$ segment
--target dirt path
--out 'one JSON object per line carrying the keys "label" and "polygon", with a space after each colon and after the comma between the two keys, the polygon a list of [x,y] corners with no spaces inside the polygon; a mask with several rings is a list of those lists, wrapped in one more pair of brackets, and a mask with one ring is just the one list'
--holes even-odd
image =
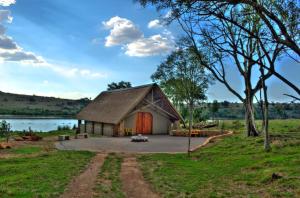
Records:
{"label": "dirt path", "polygon": [[63,198],[89,198],[93,197],[93,188],[95,184],[98,174],[107,154],[97,154],[92,160],[87,169],[82,173],[71,181],[66,190],[62,196],[59,197]]}
{"label": "dirt path", "polygon": [[122,164],[120,176],[121,176],[122,184],[122,189],[126,196],[132,198],[159,198],[160,196],[152,191],[148,183],[146,183],[143,177],[142,173],[139,168],[135,157],[125,157],[123,162]]}

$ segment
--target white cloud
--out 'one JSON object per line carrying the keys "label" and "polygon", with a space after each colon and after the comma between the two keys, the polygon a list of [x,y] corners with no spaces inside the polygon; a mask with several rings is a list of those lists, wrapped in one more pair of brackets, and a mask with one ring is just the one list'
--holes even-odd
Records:
{"label": "white cloud", "polygon": [[108,75],[105,73],[96,72],[85,69],[80,69],[73,67],[67,67],[47,62],[43,57],[39,56],[32,52],[26,51],[22,48],[15,42],[14,42],[13,38],[5,34],[6,29],[3,24],[4,22],[11,23],[13,18],[10,15],[10,11],[6,10],[0,10],[0,63],[7,62],[16,62],[21,64],[21,65],[38,68],[46,68],[51,70],[62,76],[67,77],[73,77],[96,78],[104,78]]}
{"label": "white cloud", "polygon": [[110,34],[106,38],[105,46],[109,47],[111,46],[129,43],[143,36],[142,32],[139,30],[133,22],[125,18],[122,18],[118,16],[114,16],[116,17],[112,17],[109,21],[103,22],[103,24],[105,28],[110,29]]}
{"label": "white cloud", "polygon": [[9,6],[16,3],[16,0],[0,0],[0,6]]}
{"label": "white cloud", "polygon": [[0,23],[4,22],[11,23],[13,19],[13,16],[12,18],[11,14],[9,10],[0,10]]}
{"label": "white cloud", "polygon": [[76,67],[67,67],[55,64],[45,63],[38,65],[38,67],[43,68],[47,68],[53,71],[62,76],[69,78],[76,78],[81,77],[91,79],[105,78],[109,75],[107,73],[103,72],[92,71],[88,69],[80,69]]}
{"label": "white cloud", "polygon": [[[121,18],[117,16],[112,18],[106,22],[103,22],[104,27],[110,30],[110,34],[106,37],[106,41],[105,46],[108,47],[116,45],[121,45],[124,50],[126,55],[131,56],[143,57],[164,54],[169,52],[173,49],[174,45],[174,39],[170,31],[164,30],[162,34],[158,34],[148,37],[144,37],[143,33],[141,32],[133,22],[125,18]],[[156,20],[150,21],[148,25],[149,28],[153,28],[162,27],[160,22],[157,18]]]}
{"label": "white cloud", "polygon": [[150,21],[148,24],[148,28],[150,29],[155,28],[159,28],[163,27],[163,26],[160,21],[159,19],[157,19]]}
{"label": "white cloud", "polygon": [[125,53],[130,56],[144,57],[149,56],[164,54],[170,52],[174,47],[174,42],[171,38],[165,37],[159,34],[152,36],[148,38],[142,38],[131,43],[127,44]]}
{"label": "white cloud", "polygon": [[[34,53],[23,50],[16,42],[14,42],[13,38],[6,35],[5,33],[6,29],[3,24],[4,23],[11,23],[13,19],[10,14],[10,10],[0,10],[0,61],[3,62],[7,61],[8,62],[18,62],[26,64],[41,64],[45,62],[42,57],[35,55]],[[0,5],[4,2],[0,0]]]}

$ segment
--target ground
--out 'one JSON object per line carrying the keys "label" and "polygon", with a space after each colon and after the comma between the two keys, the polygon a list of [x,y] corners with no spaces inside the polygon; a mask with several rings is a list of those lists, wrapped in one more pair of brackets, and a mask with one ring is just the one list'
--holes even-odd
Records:
{"label": "ground", "polygon": [[[300,197],[300,120],[276,120],[271,122],[272,151],[268,152],[263,151],[263,137],[245,138],[243,131],[243,121],[229,121],[225,123],[225,129],[234,129],[235,133],[231,136],[218,139],[213,141],[206,146],[194,152],[190,158],[185,154],[157,154],[107,153],[98,159],[94,152],[82,151],[61,151],[54,148],[53,144],[57,138],[58,134],[67,133],[67,131],[54,133],[55,137],[48,137],[50,133],[44,134],[45,139],[41,142],[21,144],[10,150],[0,150],[0,197],[62,197],[70,192],[77,192],[75,197],[106,197],[117,198],[121,197],[151,197]],[[94,184],[88,185],[83,185],[82,178],[88,178]],[[88,189],[88,194],[82,195],[80,192],[84,192]],[[80,190],[79,192],[72,189]]]}
{"label": "ground", "polygon": [[[131,142],[129,137],[93,137],[86,139],[74,139],[70,141],[57,142],[55,145],[58,149],[65,150],[85,150],[101,152],[112,152],[135,153],[156,153],[154,152],[163,153],[170,153],[175,152],[181,153],[187,151],[187,145],[188,141],[187,137],[178,137],[166,135],[152,135],[148,136],[149,140],[148,142]],[[202,144],[207,138],[197,137],[193,137],[191,140],[191,148],[194,148]]]}

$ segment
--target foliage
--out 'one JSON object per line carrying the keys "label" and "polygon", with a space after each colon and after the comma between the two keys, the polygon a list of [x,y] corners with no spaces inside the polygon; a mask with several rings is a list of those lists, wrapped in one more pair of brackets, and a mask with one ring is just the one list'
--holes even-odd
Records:
{"label": "foliage", "polygon": [[90,102],[90,99],[84,98],[77,100],[63,99],[51,97],[47,97],[30,95],[25,95],[8,93],[0,92],[0,115],[16,115],[39,116],[53,116],[68,117],[73,116],[76,114],[85,106]]}
{"label": "foliage", "polygon": [[5,137],[7,142],[8,142],[10,136],[11,130],[10,122],[9,124],[7,121],[3,120],[0,124],[0,136]]}
{"label": "foliage", "polygon": [[211,106],[211,110],[213,117],[214,118],[215,118],[215,114],[218,112],[219,108],[219,104],[217,100],[214,100]]}
{"label": "foliage", "polygon": [[64,126],[59,125],[57,128],[57,131],[64,131],[68,130],[66,131],[71,130],[71,127],[67,125],[62,125]]}
{"label": "foliage", "polygon": [[184,103],[188,105],[192,103],[194,104],[205,99],[206,98],[205,93],[211,80],[210,76],[206,74],[204,69],[201,65],[197,60],[192,48],[180,48],[169,55],[166,60],[159,65],[155,73],[151,76],[152,80],[160,84],[160,85],[164,90],[174,101],[178,101],[181,105]]}
{"label": "foliage", "polygon": [[107,85],[108,86],[107,90],[112,90],[121,89],[133,87],[132,86],[130,82],[123,81],[121,81],[117,83],[115,82],[113,82]]}

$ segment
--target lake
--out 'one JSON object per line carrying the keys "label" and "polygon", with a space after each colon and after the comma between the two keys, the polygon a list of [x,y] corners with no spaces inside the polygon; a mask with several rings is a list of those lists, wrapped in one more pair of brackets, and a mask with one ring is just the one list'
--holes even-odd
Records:
{"label": "lake", "polygon": [[46,132],[56,130],[58,126],[69,126],[71,129],[75,124],[77,127],[77,120],[75,119],[68,119],[48,118],[17,118],[19,119],[0,118],[0,121],[5,120],[10,123],[12,132],[13,131],[19,131],[28,130],[29,126],[34,131],[36,131],[41,132],[39,131]]}

